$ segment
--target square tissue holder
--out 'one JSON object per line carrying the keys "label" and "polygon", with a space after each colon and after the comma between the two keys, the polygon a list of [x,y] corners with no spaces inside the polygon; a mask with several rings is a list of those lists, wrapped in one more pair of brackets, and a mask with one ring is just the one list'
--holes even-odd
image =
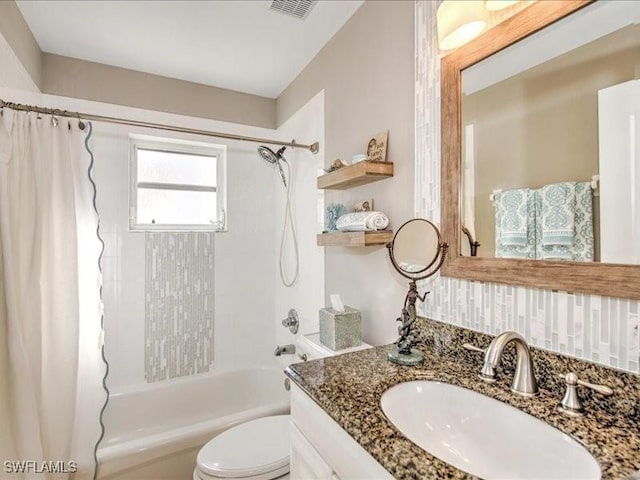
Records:
{"label": "square tissue holder", "polygon": [[320,343],[334,351],[335,351],[362,345],[362,329],[361,314],[359,310],[351,307],[345,306],[343,311],[338,311],[333,308],[324,308],[319,310]]}

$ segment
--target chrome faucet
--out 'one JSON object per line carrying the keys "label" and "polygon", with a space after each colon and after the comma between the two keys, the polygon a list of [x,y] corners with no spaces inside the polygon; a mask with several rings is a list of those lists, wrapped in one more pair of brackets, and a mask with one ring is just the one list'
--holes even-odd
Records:
{"label": "chrome faucet", "polygon": [[294,344],[289,344],[282,346],[278,345],[275,350],[274,354],[275,356],[279,356],[283,354],[295,354],[296,352],[296,348]]}
{"label": "chrome faucet", "polygon": [[495,370],[502,356],[504,348],[511,342],[515,342],[517,357],[516,369],[511,389],[514,392],[524,396],[530,396],[535,395],[538,391],[537,383],[534,372],[534,368],[529,347],[525,339],[518,332],[506,331],[494,338],[494,339],[486,350],[484,361],[480,376],[484,380],[488,382],[494,382],[496,378]]}

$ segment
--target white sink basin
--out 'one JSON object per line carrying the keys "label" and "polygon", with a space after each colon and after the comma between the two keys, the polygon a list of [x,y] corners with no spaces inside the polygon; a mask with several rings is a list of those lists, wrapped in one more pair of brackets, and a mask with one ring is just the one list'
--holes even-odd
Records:
{"label": "white sink basin", "polygon": [[407,437],[419,446],[436,457],[468,473],[487,479],[576,479],[583,480],[601,478],[600,466],[584,447],[567,435],[545,423],[511,406],[468,389],[433,381],[413,381],[397,385],[384,392],[381,401],[382,409],[390,421]]}

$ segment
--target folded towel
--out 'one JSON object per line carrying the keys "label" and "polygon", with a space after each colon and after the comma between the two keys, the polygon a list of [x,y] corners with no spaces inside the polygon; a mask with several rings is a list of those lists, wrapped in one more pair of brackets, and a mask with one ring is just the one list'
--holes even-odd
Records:
{"label": "folded towel", "polygon": [[495,197],[495,201],[500,211],[500,221],[499,225],[500,235],[500,241],[502,245],[512,245],[525,246],[528,242],[528,221],[527,223],[528,202],[530,193],[530,189],[515,189],[497,193]]}
{"label": "folded towel", "polygon": [[400,268],[406,272],[413,273],[421,272],[425,269],[426,265],[419,265],[411,264],[404,262],[400,262],[399,264]]}
{"label": "folded towel", "polygon": [[[575,197],[574,216],[574,234],[573,239],[570,245],[557,245],[559,244],[547,245],[543,245],[543,230],[541,222],[538,222],[537,229],[537,235],[536,256],[538,259],[553,260],[567,260],[587,262],[593,261],[594,257],[593,205],[593,194],[590,182],[576,182],[574,185]],[[537,207],[538,211],[543,211],[541,188],[537,201]]]}
{"label": "folded towel", "polygon": [[[515,235],[510,233],[505,237],[504,230],[506,227],[511,233],[517,230],[507,228],[517,223],[513,220],[509,221],[504,220],[504,216],[513,216],[511,206],[515,204],[510,201],[504,202],[504,194],[512,192],[512,191],[496,194],[495,209],[495,257],[500,258],[523,259],[536,259],[536,205],[534,192],[527,189],[517,190],[524,193],[520,196],[521,200],[526,190],[526,198],[524,219],[520,218],[518,222],[525,224],[526,235],[524,244],[516,244]],[[522,217],[521,207],[519,206],[517,216]],[[523,230],[521,224],[518,228],[519,232]]]}
{"label": "folded towel", "polygon": [[575,187],[576,197],[576,203],[575,218],[576,228],[575,237],[573,245],[573,260],[589,262],[594,260],[594,242],[593,209],[593,192],[591,182],[578,182]]}
{"label": "folded towel", "polygon": [[365,231],[384,230],[389,224],[389,219],[383,212],[355,212],[353,213],[349,213],[341,216],[336,223],[336,228],[340,231]]}
{"label": "folded towel", "polygon": [[557,245],[573,245],[575,234],[576,182],[564,182],[544,186],[540,189],[541,201],[541,208],[540,221],[542,229],[542,246]]}

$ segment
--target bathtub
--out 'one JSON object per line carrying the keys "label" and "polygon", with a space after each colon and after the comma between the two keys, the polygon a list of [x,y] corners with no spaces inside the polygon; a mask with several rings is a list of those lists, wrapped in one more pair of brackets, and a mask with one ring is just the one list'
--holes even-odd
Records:
{"label": "bathtub", "polygon": [[105,436],[98,449],[98,476],[99,480],[150,479],[191,480],[197,451],[214,436],[239,423],[263,416],[290,413],[289,393],[284,389],[284,373],[276,368],[255,368],[225,371],[143,386],[111,394],[104,416]]}

